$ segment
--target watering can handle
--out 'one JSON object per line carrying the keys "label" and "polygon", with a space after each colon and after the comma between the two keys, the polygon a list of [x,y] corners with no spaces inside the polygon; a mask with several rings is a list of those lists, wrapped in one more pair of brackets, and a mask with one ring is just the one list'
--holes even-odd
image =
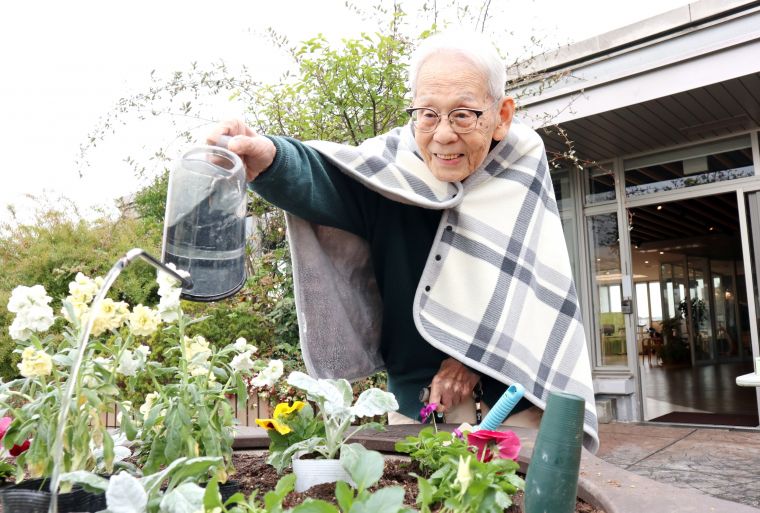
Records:
{"label": "watering can handle", "polygon": [[226,135],[220,135],[217,140],[215,146],[221,147],[227,149],[227,146],[229,142],[232,138],[232,136]]}
{"label": "watering can handle", "polygon": [[514,407],[524,395],[525,389],[521,384],[515,383],[510,386],[499,399],[487,414],[479,426],[476,426],[476,429],[494,430],[508,417]]}

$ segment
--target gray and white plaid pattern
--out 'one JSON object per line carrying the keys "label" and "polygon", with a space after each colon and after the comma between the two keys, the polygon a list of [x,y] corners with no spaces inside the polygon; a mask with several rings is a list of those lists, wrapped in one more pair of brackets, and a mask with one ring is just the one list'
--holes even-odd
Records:
{"label": "gray and white plaid pattern", "polygon": [[[420,157],[409,124],[355,147],[323,142],[308,143],[352,177],[393,200],[442,210],[441,222],[416,294],[412,312],[419,332],[427,342],[477,370],[508,384],[518,382],[526,388],[526,398],[544,409],[549,391],[565,391],[585,398],[584,444],[594,452],[598,447],[597,421],[589,357],[571,270],[542,140],[532,129],[514,121],[506,139],[493,148],[482,165],[462,184],[441,182],[434,178]],[[303,340],[305,358],[316,353],[320,343],[313,331]],[[314,358],[306,364],[318,374],[326,374]],[[300,317],[309,301],[298,301]],[[298,252],[298,244],[290,233],[292,249]],[[304,259],[295,256],[295,268]],[[344,340],[340,344],[363,343]]]}

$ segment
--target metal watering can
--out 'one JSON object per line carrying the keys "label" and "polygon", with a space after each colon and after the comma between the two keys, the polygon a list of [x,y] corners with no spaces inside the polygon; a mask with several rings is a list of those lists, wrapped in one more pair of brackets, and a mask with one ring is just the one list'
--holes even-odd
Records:
{"label": "metal watering can", "polygon": [[239,157],[225,148],[229,137],[220,137],[219,146],[200,146],[187,151],[178,159],[170,173],[168,188],[162,247],[162,262],[174,264],[179,269],[190,273],[190,286],[183,286],[181,297],[188,300],[206,302],[220,300],[233,295],[242,288],[246,279],[245,263],[246,249],[246,182],[243,164]]}

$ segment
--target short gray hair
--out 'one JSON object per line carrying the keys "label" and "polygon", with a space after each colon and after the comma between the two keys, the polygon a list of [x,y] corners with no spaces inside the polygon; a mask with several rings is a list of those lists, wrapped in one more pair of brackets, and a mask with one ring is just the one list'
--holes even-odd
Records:
{"label": "short gray hair", "polygon": [[476,68],[487,78],[489,95],[495,100],[503,98],[506,82],[506,68],[504,62],[490,41],[479,33],[452,30],[435,34],[423,40],[412,54],[409,69],[409,84],[412,95],[416,96],[416,88],[417,76],[421,67],[428,58],[439,53],[456,53],[471,61]]}

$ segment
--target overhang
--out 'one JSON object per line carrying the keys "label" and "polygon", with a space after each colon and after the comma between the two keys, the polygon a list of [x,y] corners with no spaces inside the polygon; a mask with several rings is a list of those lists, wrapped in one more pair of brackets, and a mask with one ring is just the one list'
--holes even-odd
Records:
{"label": "overhang", "polygon": [[[507,92],[517,98],[522,118],[535,129],[560,124],[582,158],[599,161],[618,156],[628,156],[751,130],[760,126],[760,2],[703,0],[627,28],[568,47],[562,51],[522,65],[521,70],[532,73],[529,77],[517,78],[513,75]],[[564,139],[555,133],[546,133],[547,151],[566,151]],[[536,61],[544,64],[544,69],[536,69]],[[599,47],[603,44],[611,45],[606,51]]]}

